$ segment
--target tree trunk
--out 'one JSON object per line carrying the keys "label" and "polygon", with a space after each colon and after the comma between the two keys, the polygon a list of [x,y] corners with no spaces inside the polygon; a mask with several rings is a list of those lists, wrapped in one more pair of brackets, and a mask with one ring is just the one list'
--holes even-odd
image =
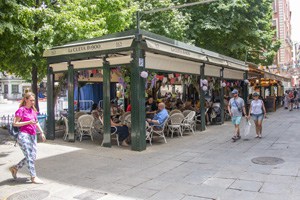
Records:
{"label": "tree trunk", "polygon": [[31,88],[32,86],[32,92],[35,94],[36,98],[35,105],[38,112],[39,110],[38,95],[37,80],[37,67],[34,63],[32,66],[32,83]]}

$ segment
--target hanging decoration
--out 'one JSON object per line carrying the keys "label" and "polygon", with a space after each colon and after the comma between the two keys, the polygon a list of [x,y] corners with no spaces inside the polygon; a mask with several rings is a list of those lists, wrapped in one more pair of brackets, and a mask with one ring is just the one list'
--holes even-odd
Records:
{"label": "hanging decoration", "polygon": [[142,71],[140,74],[141,77],[145,79],[148,77],[148,72],[146,71]]}
{"label": "hanging decoration", "polygon": [[200,79],[200,87],[201,87],[203,91],[207,91],[208,87],[207,88],[208,84],[208,81],[205,79]]}
{"label": "hanging decoration", "polygon": [[226,87],[227,83],[226,85],[225,80],[224,82],[220,81],[220,86],[222,87]]}
{"label": "hanging decoration", "polygon": [[249,84],[249,80],[245,79],[244,82],[246,85]]}

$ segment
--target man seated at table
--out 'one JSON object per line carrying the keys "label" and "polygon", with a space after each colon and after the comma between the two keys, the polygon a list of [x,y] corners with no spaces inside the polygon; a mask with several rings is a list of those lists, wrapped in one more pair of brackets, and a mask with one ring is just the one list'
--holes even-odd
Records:
{"label": "man seated at table", "polygon": [[165,108],[165,104],[163,103],[159,103],[158,106],[158,110],[157,114],[154,115],[153,119],[147,118],[147,122],[151,125],[154,125],[154,128],[157,129],[162,129],[163,126],[166,119],[169,117],[168,112]]}
{"label": "man seated at table", "polygon": [[156,102],[155,103],[153,97],[149,97],[146,103],[145,102],[146,112],[146,117],[149,118],[153,118],[154,115],[157,109]]}

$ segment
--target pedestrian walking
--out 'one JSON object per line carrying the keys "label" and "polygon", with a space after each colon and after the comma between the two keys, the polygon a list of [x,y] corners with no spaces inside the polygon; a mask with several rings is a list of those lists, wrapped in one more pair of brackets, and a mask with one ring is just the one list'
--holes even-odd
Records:
{"label": "pedestrian walking", "polygon": [[20,128],[20,132],[18,135],[17,141],[25,157],[18,164],[11,167],[9,169],[14,179],[16,179],[18,170],[22,168],[26,163],[30,173],[32,183],[43,183],[36,175],[35,165],[36,155],[37,150],[36,127],[41,133],[41,140],[44,142],[46,139],[43,131],[37,119],[37,111],[35,107],[35,95],[31,92],[26,93],[21,101],[19,108],[15,113],[15,117],[14,119],[13,126]]}
{"label": "pedestrian walking", "polygon": [[243,112],[245,116],[247,116],[245,107],[245,103],[243,99],[238,96],[238,90],[234,89],[232,92],[233,96],[230,100],[228,106],[228,111],[231,117],[232,121],[233,124],[235,128],[234,132],[234,136],[232,137],[233,141],[235,141],[241,138],[240,133],[240,125],[239,127],[242,118]]}
{"label": "pedestrian walking", "polygon": [[288,94],[288,99],[290,108],[289,111],[292,111],[293,110],[294,100],[295,96],[294,95],[294,91],[292,90],[290,90]]}
{"label": "pedestrian walking", "polygon": [[262,138],[262,126],[263,118],[267,117],[266,116],[266,110],[263,102],[260,98],[259,100],[259,94],[255,92],[254,91],[253,96],[252,94],[253,99],[250,105],[248,119],[250,119],[250,114],[255,124],[256,130],[256,138]]}

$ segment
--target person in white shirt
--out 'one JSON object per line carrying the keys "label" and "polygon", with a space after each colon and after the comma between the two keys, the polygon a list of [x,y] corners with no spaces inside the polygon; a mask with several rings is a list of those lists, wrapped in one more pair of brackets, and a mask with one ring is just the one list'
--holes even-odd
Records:
{"label": "person in white shirt", "polygon": [[262,122],[264,117],[265,119],[266,115],[266,110],[263,102],[260,98],[259,100],[259,94],[255,92],[255,93],[252,94],[253,99],[250,105],[248,119],[250,119],[250,115],[251,115],[253,120],[255,124],[256,130],[256,138],[261,138],[262,136]]}

